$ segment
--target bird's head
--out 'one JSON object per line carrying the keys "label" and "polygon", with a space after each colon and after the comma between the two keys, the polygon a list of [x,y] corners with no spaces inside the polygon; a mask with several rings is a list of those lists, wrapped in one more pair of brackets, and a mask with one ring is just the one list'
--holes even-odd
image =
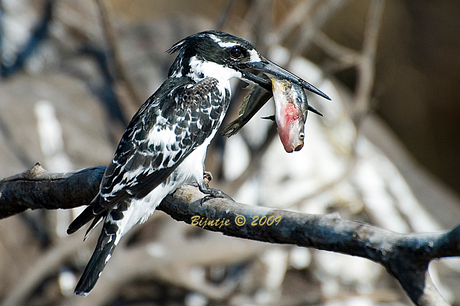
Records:
{"label": "bird's head", "polygon": [[204,31],[187,37],[172,46],[168,51],[170,53],[179,52],[179,53],[169,72],[169,77],[178,77],[187,76],[197,81],[207,77],[214,77],[220,81],[225,80],[227,81],[232,78],[238,78],[244,81],[256,84],[268,90],[271,90],[271,82],[254,74],[260,72],[275,76],[279,78],[290,80],[308,90],[330,100],[327,95],[309,83],[272,62],[261,55],[252,44],[245,40],[227,33],[216,31]]}

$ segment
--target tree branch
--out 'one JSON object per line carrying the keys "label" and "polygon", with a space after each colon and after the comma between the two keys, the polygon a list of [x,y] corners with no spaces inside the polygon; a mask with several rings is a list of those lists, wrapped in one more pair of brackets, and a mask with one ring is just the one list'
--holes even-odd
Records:
{"label": "tree branch", "polygon": [[0,181],[0,219],[8,217],[22,212],[28,209],[67,209],[87,205],[98,192],[100,183],[105,167],[84,168],[78,171],[65,173],[52,173],[44,170],[38,162],[33,168],[17,175],[4,179]]}
{"label": "tree branch", "polygon": [[[177,220],[201,227],[208,230],[221,232],[225,235],[279,244],[293,244],[304,247],[311,247],[366,258],[383,265],[400,283],[409,296],[416,305],[448,305],[433,285],[427,269],[431,260],[443,257],[460,255],[460,225],[451,231],[438,233],[402,234],[384,230],[370,225],[341,219],[338,214],[314,215],[259,206],[253,206],[237,203],[227,199],[213,198],[202,203],[203,194],[194,186],[184,185],[172,195],[166,197],[158,208]],[[64,209],[85,205],[90,202],[97,192],[105,167],[95,167],[67,173],[49,173],[37,163],[31,170],[0,181],[0,214],[2,218],[16,214],[29,208]]]}

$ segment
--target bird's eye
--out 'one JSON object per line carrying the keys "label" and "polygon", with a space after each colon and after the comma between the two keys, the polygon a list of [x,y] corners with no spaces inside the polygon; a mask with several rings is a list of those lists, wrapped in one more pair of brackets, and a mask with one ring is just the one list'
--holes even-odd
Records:
{"label": "bird's eye", "polygon": [[243,47],[239,46],[235,46],[231,48],[229,52],[231,57],[238,59],[244,57],[246,53],[246,51]]}

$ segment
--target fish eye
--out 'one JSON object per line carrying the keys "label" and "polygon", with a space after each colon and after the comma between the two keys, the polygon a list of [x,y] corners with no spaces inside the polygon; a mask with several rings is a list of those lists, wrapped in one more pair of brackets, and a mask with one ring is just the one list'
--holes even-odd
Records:
{"label": "fish eye", "polygon": [[231,48],[230,48],[229,52],[230,56],[234,58],[235,59],[239,59],[246,56],[247,52],[246,49],[240,46],[235,46]]}

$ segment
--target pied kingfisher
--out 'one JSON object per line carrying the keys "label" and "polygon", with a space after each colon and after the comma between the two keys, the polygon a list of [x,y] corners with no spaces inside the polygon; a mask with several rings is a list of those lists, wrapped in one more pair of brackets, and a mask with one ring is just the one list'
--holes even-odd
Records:
{"label": "pied kingfisher", "polygon": [[95,250],[75,289],[77,295],[86,295],[91,291],[120,240],[134,225],[145,222],[164,198],[186,182],[197,183],[202,190],[209,190],[204,181],[204,161],[207,148],[220,126],[227,111],[231,98],[231,89],[230,80],[235,77],[271,91],[271,83],[265,78],[260,77],[247,70],[265,73],[289,80],[317,94],[329,99],[323,92],[260,55],[253,45],[242,39],[226,33],[215,31],[205,31],[187,37],[171,47],[169,53],[179,52],[169,71],[168,77],[156,92],[147,99],[134,116],[126,129],[116,150],[113,160],[107,167],[101,182],[99,193],[85,210],[69,225],[68,234],[73,233],[89,221],[93,220],[86,234],[100,222],[104,222]]}

